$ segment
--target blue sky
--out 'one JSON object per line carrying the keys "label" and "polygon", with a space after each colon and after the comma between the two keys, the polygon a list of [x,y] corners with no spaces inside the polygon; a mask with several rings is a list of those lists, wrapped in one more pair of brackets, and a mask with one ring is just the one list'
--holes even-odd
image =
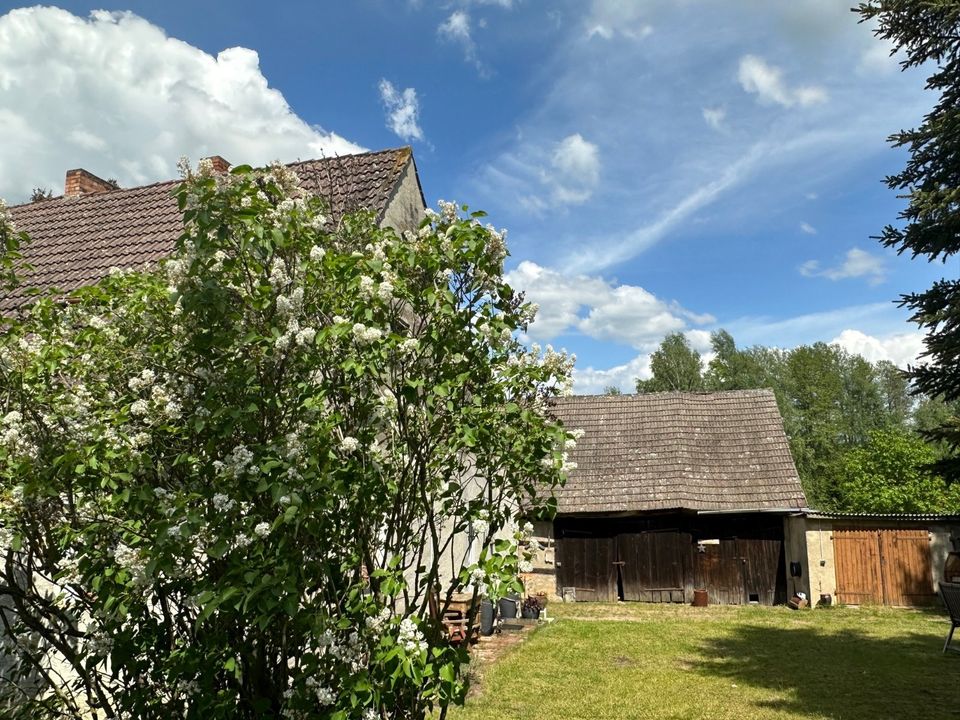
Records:
{"label": "blue sky", "polygon": [[911,363],[920,349],[920,337],[893,300],[957,269],[898,257],[869,238],[894,219],[902,203],[881,182],[906,159],[885,142],[891,132],[916,125],[934,101],[918,72],[901,73],[885,46],[840,3],[824,0],[643,1],[427,0],[358,0],[349,3],[220,1],[111,4],[68,2],[56,8],[0,9],[0,195],[17,202],[38,184],[61,191],[64,170],[79,166],[128,186],[175,176],[177,158],[220,154],[237,163],[285,160],[412,144],[428,203],[453,199],[488,211],[494,224],[508,228],[510,280],[542,306],[529,338],[577,352],[577,392],[595,392],[612,383],[626,389],[648,370],[648,356],[666,332],[682,331],[704,352],[709,332],[723,326],[740,343],[785,346],[831,340],[869,358]]}

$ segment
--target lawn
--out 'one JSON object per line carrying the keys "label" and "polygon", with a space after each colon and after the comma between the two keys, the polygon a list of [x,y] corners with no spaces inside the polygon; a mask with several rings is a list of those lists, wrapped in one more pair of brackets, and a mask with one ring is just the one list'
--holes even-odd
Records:
{"label": "lawn", "polygon": [[479,686],[464,707],[450,712],[452,720],[683,719],[812,719],[863,720],[960,718],[960,654],[940,654],[948,626],[944,615],[910,610],[841,608],[799,611],[762,607],[712,607],[707,609],[637,604],[552,604],[549,609],[556,622],[539,628],[527,641],[481,672]]}

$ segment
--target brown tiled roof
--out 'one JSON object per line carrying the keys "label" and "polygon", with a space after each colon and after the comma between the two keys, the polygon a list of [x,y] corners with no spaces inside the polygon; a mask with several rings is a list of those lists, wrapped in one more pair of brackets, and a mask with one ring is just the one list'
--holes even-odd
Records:
{"label": "brown tiled roof", "polygon": [[682,509],[699,511],[797,509],[807,506],[773,393],[767,389],[709,393],[662,393],[610,396],[574,396],[558,399],[553,410],[568,429],[582,428],[585,432],[569,458],[578,464],[558,496],[558,512],[582,514]]}
{"label": "brown tiled roof", "polygon": [[[170,253],[182,229],[181,216],[172,193],[178,181],[170,181],[139,187],[72,197],[63,197],[11,207],[11,212],[18,229],[26,231],[32,239],[24,250],[24,261],[34,268],[24,275],[24,285],[44,289],[55,288],[66,291],[94,283],[106,275],[112,267],[131,268],[161,259]],[[329,200],[334,221],[347,212],[363,208],[374,211],[381,219],[411,159],[410,147],[294,163],[289,166],[297,172],[304,187]],[[14,292],[0,297],[0,315],[15,309],[29,300],[22,294]]]}

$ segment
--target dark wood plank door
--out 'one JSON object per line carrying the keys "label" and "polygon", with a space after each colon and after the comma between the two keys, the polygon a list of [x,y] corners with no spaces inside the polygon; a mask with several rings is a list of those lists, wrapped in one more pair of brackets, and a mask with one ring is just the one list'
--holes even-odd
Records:
{"label": "dark wood plank door", "polygon": [[702,549],[697,553],[695,568],[695,586],[700,589],[707,589],[708,599],[711,604],[742,604],[746,602],[744,587],[743,562],[737,549],[736,541],[732,539],[723,539],[716,543],[709,543],[702,545]]}
{"label": "dark wood plank door", "polygon": [[616,540],[611,537],[573,537],[560,537],[556,542],[556,549],[558,592],[568,587],[575,588],[577,601],[614,601],[618,599],[616,553]]}
{"label": "dark wood plank door", "polygon": [[765,605],[772,605],[786,601],[786,584],[783,554],[783,541],[773,539],[749,539],[737,538],[735,541],[737,552],[741,559],[745,600],[749,603],[753,602]]}
{"label": "dark wood plank door", "polygon": [[689,583],[692,538],[691,534],[671,531],[617,535],[617,554],[620,567],[623,595],[623,599],[628,601],[684,603],[687,599],[686,589]]}

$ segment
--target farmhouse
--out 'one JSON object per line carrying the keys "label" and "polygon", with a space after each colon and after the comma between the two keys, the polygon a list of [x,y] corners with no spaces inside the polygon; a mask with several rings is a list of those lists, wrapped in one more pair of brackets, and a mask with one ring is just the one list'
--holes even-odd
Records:
{"label": "farmhouse", "polygon": [[[11,207],[11,214],[18,228],[28,233],[32,241],[24,249],[24,262],[33,269],[23,274],[24,286],[45,291],[55,289],[66,292],[98,282],[114,267],[134,268],[163,259],[171,253],[182,230],[182,215],[172,194],[179,180],[123,189],[83,169],[67,170],[64,196]],[[333,222],[344,214],[361,209],[375,213],[379,224],[400,230],[415,229],[424,216],[425,204],[411,148],[396,149],[293,163],[289,165],[298,175],[304,188],[328,200]],[[8,313],[29,302],[30,296],[20,290],[0,295],[0,315]],[[226,172],[230,165],[221,157],[211,158],[215,171]]]}
{"label": "farmhouse", "polygon": [[546,550],[539,559],[527,583],[575,600],[627,600],[657,602],[692,602],[695,590],[705,590],[711,603],[784,603],[790,590],[785,545],[785,520],[805,508],[806,502],[773,393],[765,389],[708,393],[664,393],[610,396],[574,396],[558,400],[553,410],[568,428],[582,428],[584,434],[569,458],[577,464],[558,498],[558,513],[553,523],[538,523]]}

